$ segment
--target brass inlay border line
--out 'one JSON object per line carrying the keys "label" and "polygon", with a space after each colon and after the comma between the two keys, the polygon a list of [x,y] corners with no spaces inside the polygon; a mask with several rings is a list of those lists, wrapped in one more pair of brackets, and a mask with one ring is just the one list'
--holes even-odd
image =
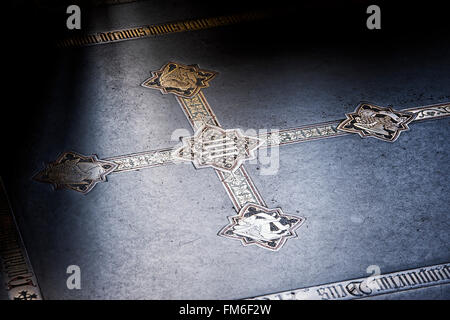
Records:
{"label": "brass inlay border line", "polygon": [[357,299],[415,289],[439,285],[450,284],[450,263],[443,264],[435,265],[378,275],[368,278],[361,278],[331,283],[310,287],[286,291],[249,298],[249,300],[344,300]]}
{"label": "brass inlay border line", "polygon": [[173,158],[172,153],[175,149],[170,148],[166,149],[163,149],[144,152],[121,156],[113,157],[104,160],[115,162],[119,166],[111,173],[117,173],[137,170],[159,166],[167,165],[176,163],[177,161]]}
{"label": "brass inlay border line", "polygon": [[178,96],[176,97],[184,113],[194,130],[201,126],[203,124],[207,124],[216,126],[221,127],[221,126],[215,114],[206,99],[202,91],[201,91],[190,99]]}
{"label": "brass inlay border line", "polygon": [[75,36],[64,39],[57,42],[57,47],[64,48],[70,48],[112,43],[130,40],[146,38],[159,35],[183,32],[200,30],[223,26],[261,19],[267,16],[267,13],[256,12],[248,13],[228,15],[206,18],[202,18],[151,25],[141,26],[102,32],[98,32],[93,34]]}
{"label": "brass inlay border line", "polygon": [[337,127],[342,120],[334,121],[303,126],[294,128],[283,129],[278,132],[274,133],[269,133],[261,135],[257,136],[267,142],[261,147],[269,147],[277,145],[280,146],[289,144],[305,142],[334,137],[348,135],[349,133],[337,130]]}
{"label": "brass inlay border line", "polygon": [[219,170],[215,170],[226,191],[234,206],[237,212],[247,203],[255,203],[263,206],[267,206],[246,170],[244,165],[241,165],[239,169],[233,173],[225,173]]}
{"label": "brass inlay border line", "polygon": [[423,106],[423,107],[404,109],[402,111],[410,112],[416,114],[416,118],[412,121],[420,121],[430,119],[438,119],[450,116],[450,103],[441,103],[443,104],[438,104]]}
{"label": "brass inlay border line", "polygon": [[3,275],[3,281],[10,300],[42,300],[42,296],[30,262],[14,217],[6,193],[2,180],[0,179],[0,259],[1,263],[0,268]]}

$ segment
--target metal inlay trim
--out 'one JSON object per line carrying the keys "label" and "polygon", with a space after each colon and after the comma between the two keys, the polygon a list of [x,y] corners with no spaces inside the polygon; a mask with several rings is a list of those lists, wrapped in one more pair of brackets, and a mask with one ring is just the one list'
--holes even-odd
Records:
{"label": "metal inlay trim", "polygon": [[250,300],[345,300],[366,298],[368,297],[433,286],[450,284],[450,263],[445,263],[419,268],[411,269],[385,274],[377,275],[366,278],[361,278],[331,283],[321,285],[286,291],[248,298]]}
{"label": "metal inlay trim", "polygon": [[1,270],[3,274],[3,281],[10,300],[43,300],[42,295],[35,275],[29,259],[9,202],[6,193],[2,180],[0,179],[0,250]]}
{"label": "metal inlay trim", "polygon": [[268,13],[256,12],[249,12],[251,13],[236,14],[205,18],[187,20],[183,21],[165,23],[153,25],[148,25],[108,31],[85,35],[75,36],[64,39],[57,42],[57,46],[61,48],[71,48],[113,43],[130,40],[141,39],[166,34],[200,30],[229,25],[250,21],[262,19],[266,17]]}

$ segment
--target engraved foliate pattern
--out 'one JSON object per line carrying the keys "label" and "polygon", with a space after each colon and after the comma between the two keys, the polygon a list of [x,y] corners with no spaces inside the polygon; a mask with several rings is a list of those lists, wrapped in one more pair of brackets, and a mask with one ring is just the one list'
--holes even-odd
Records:
{"label": "engraved foliate pattern", "polygon": [[257,191],[254,187],[251,181],[247,175],[245,170],[242,165],[239,169],[234,172],[230,173],[225,172],[221,171],[216,171],[230,197],[235,205],[237,211],[239,211],[245,204],[250,203],[257,203],[262,205],[266,205]]}
{"label": "engraved foliate pattern", "polygon": [[173,149],[162,149],[164,150],[159,150],[130,155],[111,158],[107,159],[117,164],[117,168],[113,172],[118,172],[134,170],[142,169],[150,167],[172,164],[177,161],[173,156]]}
{"label": "engraved foliate pattern", "polygon": [[285,145],[283,144],[297,143],[320,139],[343,135],[348,134],[337,130],[337,126],[339,125],[339,121],[334,122],[326,123],[321,123],[304,127],[281,130],[277,132],[272,132],[264,134],[258,135],[259,138],[264,140],[266,146]]}
{"label": "engraved foliate pattern", "polygon": [[450,104],[442,104],[440,105],[435,105],[422,107],[418,108],[409,109],[405,110],[415,114],[416,114],[416,118],[413,120],[416,121],[428,119],[447,117],[450,116]]}
{"label": "engraved foliate pattern", "polygon": [[177,97],[180,104],[186,116],[194,129],[207,125],[220,126],[220,125],[214,113],[209,105],[206,100],[202,92],[200,92],[191,98]]}

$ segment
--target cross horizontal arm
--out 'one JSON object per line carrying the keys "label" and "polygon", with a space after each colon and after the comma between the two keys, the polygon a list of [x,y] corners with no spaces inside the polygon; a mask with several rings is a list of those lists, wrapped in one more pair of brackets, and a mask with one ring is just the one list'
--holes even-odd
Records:
{"label": "cross horizontal arm", "polygon": [[[338,127],[344,120],[333,121],[315,124],[294,128],[282,129],[276,132],[270,132],[261,134],[255,137],[263,141],[260,147],[263,148],[313,141],[326,138],[338,137],[350,134],[349,132],[340,131]],[[106,181],[105,176],[110,173],[118,173],[167,165],[181,163],[181,160],[175,157],[174,152],[177,148],[166,148],[125,155],[117,156],[99,160],[94,156],[90,157],[92,163],[101,162],[109,163],[112,168],[102,171],[103,175],[95,181]],[[216,125],[219,124],[211,109],[208,110],[208,105],[201,92],[198,98],[194,97],[192,101],[179,100],[190,122],[194,128],[196,120],[198,124],[206,122]],[[415,117],[412,122],[445,118],[450,116],[450,102],[426,106],[406,109],[400,111],[412,113]],[[57,188],[62,187],[67,187],[76,191],[87,193],[92,189],[95,183],[88,184],[84,182],[81,190],[78,186],[74,187],[64,183],[58,184],[42,176],[50,168],[48,167],[43,171],[39,172],[34,178],[39,181],[53,183]],[[74,157],[72,152],[65,152],[60,156],[56,162],[60,162],[59,160],[68,158],[67,155]],[[217,173],[223,182],[223,174]],[[90,158],[79,155],[79,158]],[[55,165],[55,163],[48,166]]]}
{"label": "cross horizontal arm", "polygon": [[[327,138],[343,136],[350,134],[337,129],[338,126],[344,119],[334,121],[314,124],[293,128],[282,129],[277,132],[269,132],[256,136],[266,142],[260,148],[265,148],[278,145],[279,146],[290,144],[306,142]],[[142,169],[172,164],[180,163],[181,162],[173,157],[173,152],[176,148],[168,148],[164,149],[154,150],[127,155],[113,157],[105,159],[116,163],[119,165],[112,173],[116,173]],[[401,111],[414,113],[416,116],[413,121],[414,122],[426,120],[439,119],[450,116],[450,103],[438,104],[415,108],[403,109]],[[193,119],[199,118],[198,114],[189,116]],[[215,117],[211,120],[217,124]]]}
{"label": "cross horizontal arm", "polygon": [[[321,139],[343,136],[351,133],[341,131],[337,128],[343,120],[337,120],[335,121],[320,123],[293,128],[282,129],[276,132],[269,132],[258,135],[257,138],[261,139],[265,142],[260,146],[263,148],[313,141]],[[166,148],[125,155],[117,156],[103,159],[117,165],[110,173],[118,173],[180,163],[181,161],[173,156],[176,148]],[[450,103],[437,104],[420,107],[404,109],[400,111],[412,113],[416,115],[412,122],[445,118],[450,116]],[[203,104],[197,104],[194,99],[191,105],[197,108],[201,108],[197,112],[187,111],[183,108],[188,117],[192,122],[197,121],[203,116],[212,115],[207,110],[203,110]],[[217,125],[218,122],[215,116],[210,116],[207,121]]]}

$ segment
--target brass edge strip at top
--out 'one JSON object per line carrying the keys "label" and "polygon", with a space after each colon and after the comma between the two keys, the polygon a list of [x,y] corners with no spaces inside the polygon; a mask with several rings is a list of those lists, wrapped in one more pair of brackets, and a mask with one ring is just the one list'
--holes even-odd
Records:
{"label": "brass edge strip at top", "polygon": [[8,294],[9,300],[42,300],[43,298],[35,275],[24,245],[23,241],[11,208],[2,179],[0,177],[0,255],[1,267],[5,288]]}
{"label": "brass edge strip at top", "polygon": [[251,178],[249,177],[244,165],[241,165],[237,171],[233,173],[226,173],[219,170],[214,170],[218,176],[234,206],[235,209],[238,213],[244,205],[248,203],[256,203],[263,206],[267,206],[265,202],[257,189],[254,184]]}
{"label": "brass edge strip at top", "polygon": [[70,48],[104,44],[150,37],[165,34],[191,31],[207,29],[215,27],[230,25],[248,21],[262,19],[268,16],[268,13],[258,12],[253,12],[249,13],[228,15],[206,18],[193,19],[189,20],[142,26],[103,32],[99,32],[94,34],[75,36],[64,39],[57,42],[57,47],[62,48]]}

